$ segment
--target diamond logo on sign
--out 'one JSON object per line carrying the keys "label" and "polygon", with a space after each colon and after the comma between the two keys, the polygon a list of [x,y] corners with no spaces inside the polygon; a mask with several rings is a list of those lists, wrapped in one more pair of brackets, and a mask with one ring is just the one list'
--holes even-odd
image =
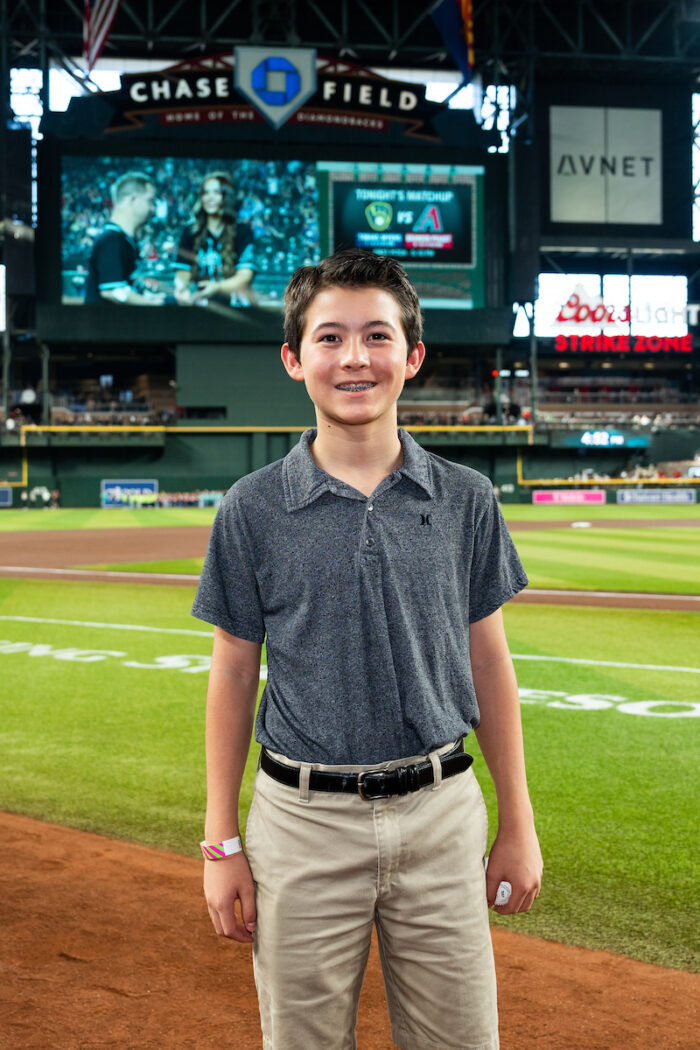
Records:
{"label": "diamond logo on sign", "polygon": [[235,48],[235,70],[234,83],[236,88],[265,118],[275,129],[279,129],[316,91],[316,50],[279,48],[273,51],[268,48],[250,47]]}

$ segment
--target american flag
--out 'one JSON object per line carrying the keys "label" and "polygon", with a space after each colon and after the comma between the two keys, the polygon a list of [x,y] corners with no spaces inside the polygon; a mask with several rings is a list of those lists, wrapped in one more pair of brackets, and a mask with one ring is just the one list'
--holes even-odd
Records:
{"label": "american flag", "polygon": [[84,1],[83,46],[83,52],[88,73],[93,69],[102,51],[111,30],[113,22],[120,4],[120,0],[93,0],[92,6],[88,0]]}

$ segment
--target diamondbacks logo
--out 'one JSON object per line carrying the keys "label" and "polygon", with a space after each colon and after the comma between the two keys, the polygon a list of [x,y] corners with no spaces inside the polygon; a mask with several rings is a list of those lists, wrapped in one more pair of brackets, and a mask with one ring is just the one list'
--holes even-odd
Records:
{"label": "diamondbacks logo", "polygon": [[316,50],[281,48],[277,49],[250,47],[235,48],[235,86],[275,129],[279,129],[317,91]]}

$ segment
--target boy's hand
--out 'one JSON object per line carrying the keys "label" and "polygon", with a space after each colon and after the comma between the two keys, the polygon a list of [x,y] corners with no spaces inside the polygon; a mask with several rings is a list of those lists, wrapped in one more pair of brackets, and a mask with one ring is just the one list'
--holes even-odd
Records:
{"label": "boy's hand", "polygon": [[[511,914],[528,911],[539,894],[543,869],[543,862],[534,824],[527,827],[512,831],[499,830],[490,852],[486,878],[487,904],[500,914]],[[510,882],[512,889],[509,901],[503,905],[494,905],[497,890],[501,880]]]}
{"label": "boy's hand", "polygon": [[217,934],[245,943],[251,943],[256,927],[256,916],[254,884],[248,861],[243,852],[239,852],[222,860],[212,861],[204,860],[204,891],[210,916]]}

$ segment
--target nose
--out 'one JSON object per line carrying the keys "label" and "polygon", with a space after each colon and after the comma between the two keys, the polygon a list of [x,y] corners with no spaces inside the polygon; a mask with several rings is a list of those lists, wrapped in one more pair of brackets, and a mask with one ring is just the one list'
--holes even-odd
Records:
{"label": "nose", "polygon": [[351,337],[345,341],[341,358],[341,367],[350,370],[361,368],[367,368],[370,362],[369,350],[361,335]]}

